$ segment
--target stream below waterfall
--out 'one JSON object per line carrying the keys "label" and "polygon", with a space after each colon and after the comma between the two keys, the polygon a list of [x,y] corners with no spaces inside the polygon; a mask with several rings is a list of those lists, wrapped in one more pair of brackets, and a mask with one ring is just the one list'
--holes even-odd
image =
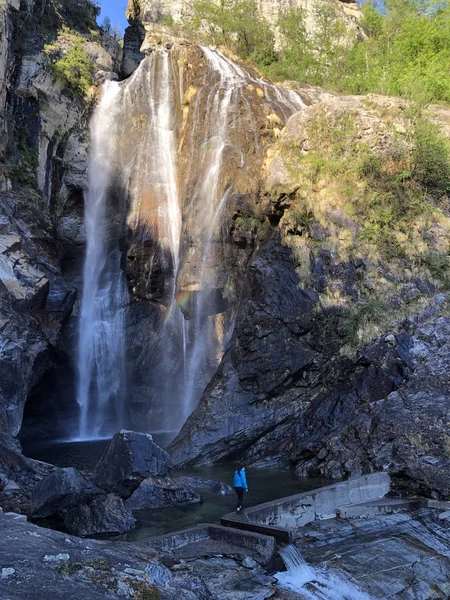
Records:
{"label": "stream below waterfall", "polygon": [[[112,538],[123,541],[134,541],[157,535],[161,535],[206,522],[219,522],[223,515],[235,509],[236,503],[235,493],[224,495],[202,490],[203,503],[160,509],[149,509],[132,512],[137,520],[136,528],[126,534]],[[246,472],[250,490],[244,500],[247,507],[328,485],[330,481],[324,478],[297,478],[291,472],[277,469],[258,469],[249,467]],[[74,467],[85,472],[92,472],[103,452],[109,439],[82,442],[61,442],[23,441],[24,454],[34,459],[49,462],[59,467]],[[174,475],[185,475],[217,480],[231,485],[234,471],[237,465],[230,463],[175,471]],[[155,442],[163,447],[169,444],[175,433],[161,432],[152,434]],[[56,525],[48,521],[48,526],[52,527]],[[110,540],[112,536],[101,536]]]}

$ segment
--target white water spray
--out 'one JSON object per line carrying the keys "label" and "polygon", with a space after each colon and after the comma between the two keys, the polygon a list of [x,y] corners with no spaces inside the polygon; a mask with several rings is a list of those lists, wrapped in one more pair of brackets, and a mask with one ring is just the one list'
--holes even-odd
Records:
{"label": "white water spray", "polygon": [[301,593],[302,597],[313,600],[371,600],[370,596],[360,589],[354,584],[346,580],[342,574],[336,571],[314,568],[307,563],[293,545],[290,545],[285,548],[281,549],[280,553],[287,570],[276,574],[275,576],[281,587],[297,592]]}

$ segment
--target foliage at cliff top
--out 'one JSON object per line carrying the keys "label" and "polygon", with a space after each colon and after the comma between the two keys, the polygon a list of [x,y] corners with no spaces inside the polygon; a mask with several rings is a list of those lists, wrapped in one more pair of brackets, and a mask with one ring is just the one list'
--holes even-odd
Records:
{"label": "foliage at cliff top", "polygon": [[59,24],[64,23],[66,26],[83,33],[88,33],[92,30],[96,30],[96,19],[100,13],[100,6],[97,1],[87,0],[53,0],[54,13],[58,19]]}
{"label": "foliage at cliff top", "polygon": [[352,93],[372,92],[389,95],[396,95],[423,103],[436,102],[450,102],[450,4],[437,0],[386,0],[380,10],[369,0],[362,5],[363,18],[360,24],[365,34],[365,39],[355,39],[349,32],[343,19],[338,17],[334,5],[326,2],[318,3],[315,9],[314,34],[307,31],[305,13],[300,7],[287,11],[279,21],[280,48],[275,52],[273,32],[258,14],[254,0],[222,0],[218,4],[211,0],[195,0],[193,26],[205,30],[214,43],[226,45],[243,58],[251,58],[264,75],[276,80],[294,80]]}
{"label": "foliage at cliff top", "polygon": [[[411,267],[426,268],[431,276],[447,288],[450,284],[450,265],[449,256],[450,222],[447,213],[450,184],[450,141],[440,133],[439,127],[418,113],[411,115],[410,124],[399,133],[394,128],[388,129],[379,119],[379,132],[374,133],[375,144],[362,136],[358,115],[350,111],[331,113],[318,106],[306,124],[305,132],[308,150],[304,151],[304,141],[284,140],[280,141],[280,152],[297,190],[296,199],[291,208],[292,215],[287,225],[292,228],[292,216],[295,220],[294,229],[314,221],[320,223],[330,233],[323,241],[333,251],[347,256],[357,254],[392,264],[398,261],[402,273],[406,263]],[[374,115],[379,108],[375,106],[370,108]]]}
{"label": "foliage at cliff top", "polygon": [[76,93],[82,96],[86,95],[93,82],[93,65],[88,53],[85,48],[86,39],[80,34],[64,26],[58,33],[58,38],[54,43],[48,44],[44,47],[44,51],[51,60],[51,69],[55,77],[61,80],[71,89]]}

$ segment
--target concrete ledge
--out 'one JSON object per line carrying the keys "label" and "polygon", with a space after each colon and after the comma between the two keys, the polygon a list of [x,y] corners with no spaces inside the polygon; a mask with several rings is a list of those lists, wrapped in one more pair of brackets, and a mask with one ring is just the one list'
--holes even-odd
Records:
{"label": "concrete ledge", "polygon": [[428,499],[427,502],[427,507],[430,508],[435,508],[448,511],[450,510],[450,502],[448,501],[444,501]]}
{"label": "concrete ledge", "polygon": [[[184,530],[166,535],[149,538],[143,541],[159,551],[177,553],[189,546],[193,546],[193,554],[204,555],[210,553],[214,554],[231,552],[235,550],[245,550],[244,554],[252,553],[259,562],[268,563],[274,555],[276,550],[276,545],[273,537],[252,532],[211,524],[204,524]],[[198,544],[198,549],[194,548]]]}
{"label": "concrete ledge", "polygon": [[286,529],[279,528],[268,525],[263,525],[253,522],[248,519],[240,518],[233,513],[229,513],[221,518],[221,524],[225,526],[256,533],[272,537],[279,541],[289,543],[291,542],[291,532]]}
{"label": "concrete ledge", "polygon": [[317,519],[335,518],[337,509],[343,506],[349,506],[383,498],[390,490],[390,477],[385,471],[353,478],[312,491],[287,497],[262,504],[246,509],[245,515],[249,523],[274,527],[280,529],[294,529],[305,525]]}
{"label": "concrete ledge", "polygon": [[423,506],[423,501],[420,499],[407,499],[385,498],[383,499],[354,505],[339,507],[336,512],[339,518],[361,518],[379,515],[380,514],[389,514],[409,510],[417,509]]}

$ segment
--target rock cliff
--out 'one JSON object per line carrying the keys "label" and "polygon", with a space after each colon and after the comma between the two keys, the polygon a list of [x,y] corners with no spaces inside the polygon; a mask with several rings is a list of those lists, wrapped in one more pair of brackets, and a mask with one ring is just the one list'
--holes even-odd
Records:
{"label": "rock cliff", "polygon": [[[446,196],[439,194],[415,213],[401,212],[389,230],[381,229],[383,235],[361,235],[378,217],[368,210],[373,193],[378,207],[384,190],[358,174],[360,161],[377,155],[391,178],[394,165],[411,160],[413,125],[405,102],[381,97],[337,97],[306,88],[299,91],[310,106],[291,117],[282,133],[275,152],[268,150],[265,212],[273,227],[271,240],[262,244],[249,266],[233,335],[218,371],[207,388],[198,407],[170,447],[177,464],[198,464],[235,459],[255,465],[294,465],[299,475],[324,475],[336,478],[383,469],[395,475],[398,486],[448,496],[445,420],[448,403],[442,392],[447,386],[445,370],[446,358],[447,297],[437,291],[446,288],[446,275],[430,263],[431,256],[441,256],[446,265],[449,226]],[[448,110],[429,108],[429,114],[443,132],[448,130]],[[399,190],[400,198],[409,183]]]}
{"label": "rock cliff", "polygon": [[[23,3],[8,0],[0,12],[0,127],[2,132],[0,146],[0,290],[1,304],[0,363],[1,375],[0,430],[16,435],[20,430],[24,405],[29,392],[56,363],[60,352],[59,341],[62,324],[71,313],[75,298],[75,288],[63,272],[68,261],[79,256],[83,245],[82,191],[86,184],[87,128],[92,103],[88,96],[76,93],[64,77],[57,76],[54,66],[73,48],[82,48],[89,60],[93,83],[100,82],[106,77],[117,77],[122,51],[104,32],[95,31],[96,8],[89,2],[76,3],[70,0],[54,3],[35,1]],[[47,48],[53,45],[61,53],[52,57]]]}

